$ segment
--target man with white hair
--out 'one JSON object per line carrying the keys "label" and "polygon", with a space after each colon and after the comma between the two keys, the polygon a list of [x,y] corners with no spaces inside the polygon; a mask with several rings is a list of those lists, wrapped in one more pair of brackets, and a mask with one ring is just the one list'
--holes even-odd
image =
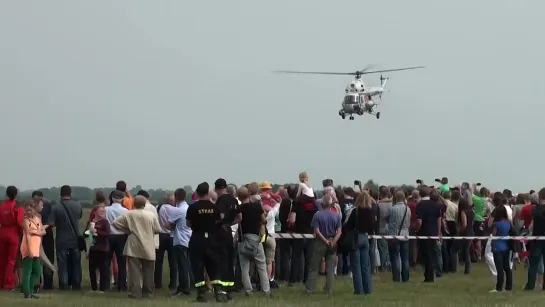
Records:
{"label": "man with white hair", "polygon": [[[142,196],[144,197],[146,201],[144,209],[145,211],[149,212],[156,217],[159,222],[159,217],[157,209],[153,206],[149,200],[150,196],[148,192],[144,190],[140,190],[137,194],[137,196]],[[154,242],[156,250],[157,249],[159,248],[159,236],[157,233],[154,237]],[[172,199],[173,197],[173,193],[171,192],[167,192],[165,196],[165,199]]]}
{"label": "man with white hair", "polygon": [[110,268],[114,253],[118,264],[117,286],[119,291],[126,291],[127,289],[126,281],[127,277],[127,270],[126,259],[123,253],[127,239],[127,234],[113,226],[114,221],[119,217],[127,213],[129,210],[122,206],[121,203],[126,194],[118,190],[114,190],[111,196],[112,200],[112,204],[111,204],[105,208],[105,214],[106,218],[110,224],[110,234],[108,238],[109,244],[109,254],[107,266]]}
{"label": "man with white hair", "polygon": [[329,210],[333,203],[333,197],[327,193],[323,199],[322,205],[324,210],[317,212],[313,217],[310,226],[314,229],[314,233],[316,237],[313,247],[313,254],[309,270],[308,278],[305,284],[305,291],[310,294],[315,290],[317,279],[322,257],[324,257],[326,262],[326,282],[324,288],[325,294],[332,295],[332,287],[334,276],[335,260],[337,244],[341,234],[341,216],[333,211]]}
{"label": "man with white hair", "polygon": [[327,209],[334,211],[340,215],[341,213],[341,209],[339,203],[337,199],[336,194],[334,187],[330,186],[328,186],[324,188],[323,192],[324,196],[320,199],[316,200],[316,205],[319,211],[324,209],[322,205],[323,204],[323,200],[326,196],[330,196],[332,200],[333,204]]}
{"label": "man with white hair", "polygon": [[144,196],[139,195],[133,199],[134,209],[116,218],[112,224],[113,227],[128,234],[126,245],[123,253],[127,260],[129,273],[128,280],[130,292],[129,297],[134,299],[147,298],[151,298],[154,290],[154,272],[156,256],[156,251],[154,247],[154,236],[160,232],[160,227],[158,219],[155,215],[145,210],[146,200]]}
{"label": "man with white hair", "polygon": [[165,199],[164,203],[159,205],[156,208],[148,206],[149,200],[147,201],[145,209],[151,210],[151,208],[158,214],[159,222],[161,230],[158,236],[159,240],[159,245],[157,249],[154,278],[155,284],[155,289],[162,289],[164,255],[167,254],[169,266],[169,283],[168,287],[172,290],[176,289],[176,282],[178,273],[173,234],[169,220],[173,217],[175,205],[174,194],[168,191],[165,195]]}

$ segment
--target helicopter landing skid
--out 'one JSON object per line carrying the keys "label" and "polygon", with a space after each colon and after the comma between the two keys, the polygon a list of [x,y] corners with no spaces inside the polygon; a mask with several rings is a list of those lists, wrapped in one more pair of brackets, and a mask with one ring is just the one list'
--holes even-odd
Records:
{"label": "helicopter landing skid", "polygon": [[368,113],[375,116],[377,120],[378,119],[380,118],[380,112],[368,111]]}

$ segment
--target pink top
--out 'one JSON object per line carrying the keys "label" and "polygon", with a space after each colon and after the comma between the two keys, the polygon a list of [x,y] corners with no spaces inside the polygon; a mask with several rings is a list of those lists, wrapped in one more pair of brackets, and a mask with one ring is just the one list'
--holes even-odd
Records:
{"label": "pink top", "polygon": [[23,236],[20,250],[23,258],[29,257],[36,258],[40,256],[40,250],[42,239],[42,225],[41,220],[39,216],[35,216],[31,218],[25,218],[23,221]]}

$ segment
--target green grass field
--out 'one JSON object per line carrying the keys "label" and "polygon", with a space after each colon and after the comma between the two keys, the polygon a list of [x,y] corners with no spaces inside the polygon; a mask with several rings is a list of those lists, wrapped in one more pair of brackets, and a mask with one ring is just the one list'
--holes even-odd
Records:
{"label": "green grass field", "polygon": [[[439,279],[433,284],[422,284],[422,270],[411,271],[411,282],[404,284],[392,284],[390,273],[384,273],[374,276],[373,285],[373,293],[369,296],[352,296],[351,280],[345,277],[340,277],[336,279],[333,296],[327,297],[322,294],[307,295],[303,293],[302,285],[291,287],[283,287],[274,292],[273,298],[267,298],[257,295],[248,298],[241,294],[237,294],[234,300],[228,304],[240,306],[280,306],[284,307],[297,306],[311,306],[315,307],[328,306],[387,306],[520,306],[536,306],[543,301],[544,294],[539,291],[529,293],[521,290],[526,280],[526,271],[521,267],[515,274],[514,292],[508,293],[488,293],[494,286],[495,280],[488,271],[484,264],[478,264],[473,266],[473,274],[466,276],[460,273],[447,275]],[[82,292],[42,292],[40,300],[24,300],[19,293],[12,292],[0,293],[0,306],[79,306],[83,307],[134,306],[173,306],[202,305],[202,303],[193,303],[194,297],[182,298],[170,298],[166,290],[157,291],[153,300],[135,301],[128,298],[126,293],[114,293],[96,294],[87,292],[89,285],[88,277],[84,270],[84,287],[88,288]],[[323,282],[323,278],[319,280],[318,289]],[[212,297],[209,304],[216,304]]]}
{"label": "green grass field", "polygon": [[[258,306],[262,307],[275,306],[289,307],[294,306],[330,307],[359,306],[481,306],[537,306],[545,299],[545,294],[540,291],[531,292],[521,291],[526,281],[526,270],[522,265],[518,265],[519,269],[514,272],[514,290],[510,293],[488,293],[495,285],[495,279],[488,270],[485,264],[474,264],[472,268],[473,272],[468,276],[461,273],[445,275],[433,284],[426,284],[422,283],[423,278],[422,269],[411,271],[411,281],[405,284],[393,284],[390,273],[381,273],[373,277],[373,293],[368,296],[354,296],[352,286],[351,279],[344,277],[338,277],[335,282],[333,296],[328,297],[323,294],[305,295],[301,284],[293,287],[282,287],[273,293],[272,299],[257,295],[249,298],[242,294],[237,294],[234,300],[226,304],[241,306]],[[193,303],[195,297],[179,298],[171,298],[166,290],[157,291],[153,300],[137,301],[127,298],[127,294],[114,292],[102,294],[89,293],[89,283],[87,263],[83,255],[83,292],[42,292],[39,300],[24,300],[21,294],[14,292],[0,292],[0,306],[42,306],[53,307],[60,306],[97,307],[162,306],[177,306],[202,305],[202,303]],[[317,289],[322,287],[324,279],[320,278]],[[205,305],[216,304],[212,297],[209,303]],[[86,221],[85,217],[82,221],[82,227]],[[168,271],[164,270],[165,278]]]}

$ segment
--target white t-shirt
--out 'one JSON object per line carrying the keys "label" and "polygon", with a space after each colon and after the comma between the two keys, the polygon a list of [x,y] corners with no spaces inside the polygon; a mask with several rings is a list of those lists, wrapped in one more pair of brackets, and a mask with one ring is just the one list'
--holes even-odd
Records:
{"label": "white t-shirt", "polygon": [[297,196],[301,195],[305,195],[309,197],[315,197],[314,194],[313,188],[308,185],[304,183],[300,182],[299,185]]}
{"label": "white t-shirt", "polygon": [[512,208],[508,205],[504,205],[504,206],[506,209],[509,221],[512,222],[513,222],[513,212]]}
{"label": "white t-shirt", "polygon": [[280,203],[278,203],[269,211],[268,212],[266,218],[266,223],[267,221],[266,227],[269,234],[274,234],[275,232],[275,219],[277,214],[279,213]]}
{"label": "white t-shirt", "polygon": [[[232,235],[234,239],[237,233],[238,228],[238,224],[234,224],[236,225],[231,225]],[[241,201],[237,199],[239,206],[241,203]]]}

